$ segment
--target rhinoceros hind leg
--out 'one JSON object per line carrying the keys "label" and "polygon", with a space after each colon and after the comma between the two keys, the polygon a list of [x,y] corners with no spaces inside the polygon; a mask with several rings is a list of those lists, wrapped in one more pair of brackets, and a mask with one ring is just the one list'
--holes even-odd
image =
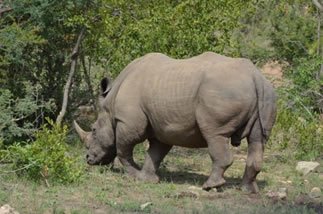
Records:
{"label": "rhinoceros hind leg", "polygon": [[225,183],[226,182],[223,177],[225,170],[232,164],[233,160],[231,152],[229,148],[229,143],[228,138],[220,136],[218,136],[207,140],[209,153],[212,161],[212,171],[210,176],[206,182],[204,183],[202,188],[205,190],[209,190],[212,188],[219,187]]}
{"label": "rhinoceros hind leg", "polygon": [[140,180],[149,181],[153,183],[157,183],[159,182],[159,178],[156,172],[159,167],[160,164],[172,147],[172,145],[171,145],[160,143],[157,139],[153,138],[149,140],[150,145],[145,157],[145,161],[142,169],[138,176],[139,181]]}
{"label": "rhinoceros hind leg", "polygon": [[261,131],[261,127],[259,123],[259,120],[257,120],[249,136],[248,137],[248,155],[244,174],[241,186],[245,188],[249,191],[255,193],[259,192],[259,189],[256,182],[256,177],[259,172],[260,172],[262,165],[263,156],[264,150],[264,146],[265,140],[263,136]]}

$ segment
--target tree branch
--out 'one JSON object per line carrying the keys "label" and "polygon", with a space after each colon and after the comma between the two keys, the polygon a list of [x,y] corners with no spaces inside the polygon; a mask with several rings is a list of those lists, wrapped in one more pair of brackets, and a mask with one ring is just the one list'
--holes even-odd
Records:
{"label": "tree branch", "polygon": [[14,173],[28,168],[35,164],[33,161],[31,164],[29,164],[22,168],[16,170],[10,171],[0,171],[2,173],[8,173],[6,174],[10,173]]}
{"label": "tree branch", "polygon": [[75,70],[77,63],[77,57],[79,53],[80,45],[83,39],[86,28],[87,27],[83,27],[79,35],[76,43],[73,49],[71,56],[72,61],[70,71],[67,82],[66,83],[64,88],[64,92],[62,108],[56,120],[56,124],[60,124],[61,123],[64,116],[65,115],[68,101],[69,90],[72,82],[72,80]]}
{"label": "tree branch", "polygon": [[[91,84],[90,77],[90,72],[91,66],[90,68],[91,63],[89,63],[89,69],[86,68],[85,57],[82,53],[81,58],[81,60],[84,72],[85,78],[85,80],[88,86],[89,91],[92,97],[94,97],[94,91]],[[96,106],[93,104],[94,109],[96,110]]]}
{"label": "tree branch", "polygon": [[3,13],[7,12],[12,10],[12,8],[0,8],[0,15]]}
{"label": "tree branch", "polygon": [[77,40],[77,43],[76,43],[71,55],[72,61],[74,57],[75,59],[79,54],[79,47],[83,39],[86,28],[87,27],[83,27],[81,31]]}
{"label": "tree branch", "polygon": [[0,18],[3,12],[4,13],[12,10],[11,6],[10,8],[11,3],[9,0],[9,7],[5,8],[3,8],[3,2],[4,1],[0,0]]}
{"label": "tree branch", "polygon": [[322,3],[321,3],[317,0],[312,0],[312,1],[320,11],[323,11],[323,7]]}

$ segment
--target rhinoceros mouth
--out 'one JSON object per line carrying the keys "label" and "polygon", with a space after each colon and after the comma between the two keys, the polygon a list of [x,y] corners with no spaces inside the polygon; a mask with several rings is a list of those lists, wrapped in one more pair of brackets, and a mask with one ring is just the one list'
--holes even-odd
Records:
{"label": "rhinoceros mouth", "polygon": [[105,157],[100,160],[89,159],[88,157],[87,162],[90,165],[108,165],[112,163],[113,163],[114,160],[116,156],[114,155],[112,156]]}

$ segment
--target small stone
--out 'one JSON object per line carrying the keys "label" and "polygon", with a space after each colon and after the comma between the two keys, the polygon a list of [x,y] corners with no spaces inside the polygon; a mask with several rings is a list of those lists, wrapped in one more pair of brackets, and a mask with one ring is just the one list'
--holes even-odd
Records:
{"label": "small stone", "polygon": [[300,172],[304,175],[306,175],[312,171],[314,171],[320,164],[317,162],[301,161],[297,163],[296,170]]}
{"label": "small stone", "polygon": [[152,204],[152,202],[147,202],[141,205],[140,206],[141,210],[143,210],[149,206],[153,205]]}
{"label": "small stone", "polygon": [[321,196],[321,189],[319,187],[316,187],[312,188],[312,189],[310,193],[310,196],[313,198],[317,198]]}
{"label": "small stone", "polygon": [[281,183],[286,184],[292,184],[292,181],[290,180],[286,180],[288,181],[280,181]]}
{"label": "small stone", "polygon": [[268,196],[270,198],[276,198],[282,200],[286,199],[287,197],[287,188],[280,188],[279,191],[275,192],[269,192],[265,195]]}
{"label": "small stone", "polygon": [[202,191],[202,188],[200,187],[195,186],[191,186],[187,189],[191,190],[195,191],[193,190],[198,191]]}
{"label": "small stone", "polygon": [[309,182],[306,178],[304,181],[304,185],[305,183],[306,185],[310,183]]}
{"label": "small stone", "polygon": [[11,207],[9,206],[11,205],[6,204],[1,207],[0,208],[0,214],[20,214],[16,211]]}
{"label": "small stone", "polygon": [[209,192],[213,193],[217,193],[218,192],[217,188],[212,188]]}

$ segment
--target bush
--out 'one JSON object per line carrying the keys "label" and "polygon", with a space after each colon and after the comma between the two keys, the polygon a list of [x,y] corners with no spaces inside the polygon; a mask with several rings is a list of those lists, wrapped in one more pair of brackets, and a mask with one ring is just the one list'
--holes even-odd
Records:
{"label": "bush", "polygon": [[323,78],[319,79],[317,76],[323,61],[322,57],[314,55],[313,56],[309,56],[298,59],[294,64],[295,65],[289,67],[286,73],[287,75],[293,82],[287,90],[288,98],[290,100],[290,104],[300,111],[303,112],[303,116],[309,119],[314,119],[313,113],[323,113]]}
{"label": "bush", "polygon": [[8,147],[8,150],[2,150],[2,155],[9,157],[9,161],[12,161],[12,169],[17,171],[18,175],[26,176],[28,178],[37,181],[44,179],[53,183],[60,183],[64,184],[74,182],[79,180],[82,174],[82,166],[77,165],[78,159],[68,154],[66,140],[67,126],[63,126],[57,125],[49,119],[47,119],[52,128],[48,128],[46,123],[41,131],[36,132],[35,137],[36,140],[32,143],[29,142],[25,143],[17,143]]}
{"label": "bush", "polygon": [[243,26],[243,30],[236,33],[236,37],[241,39],[240,40],[239,44],[241,55],[256,61],[267,61],[272,60],[287,61],[288,63],[292,63],[299,58],[314,54],[319,44],[317,42],[317,28],[316,9],[314,5],[311,1],[303,0],[292,0],[290,1],[274,0],[272,1],[259,1],[253,6],[257,8],[254,13],[250,13],[247,9],[244,16],[241,20]]}
{"label": "bush", "polygon": [[286,102],[286,96],[281,96],[278,102],[278,106],[279,108],[275,126],[274,126],[271,139],[268,146],[274,146],[278,145],[278,149],[282,151],[286,149],[292,149],[295,159],[300,160],[312,160],[317,158],[323,154],[323,142],[322,144],[323,134],[322,127],[317,119],[307,119],[302,117],[301,113],[296,111]]}
{"label": "bush", "polygon": [[[13,93],[8,89],[0,88],[0,137],[5,141],[7,145],[11,145],[14,141],[18,141],[24,140],[31,137],[33,133],[39,129],[43,125],[44,121],[44,112],[49,111],[52,106],[52,102],[50,101],[46,102],[39,97],[40,86],[37,84],[33,85],[29,82],[25,82],[21,87],[22,95],[20,98],[13,95]],[[0,150],[4,148],[0,146]]]}

